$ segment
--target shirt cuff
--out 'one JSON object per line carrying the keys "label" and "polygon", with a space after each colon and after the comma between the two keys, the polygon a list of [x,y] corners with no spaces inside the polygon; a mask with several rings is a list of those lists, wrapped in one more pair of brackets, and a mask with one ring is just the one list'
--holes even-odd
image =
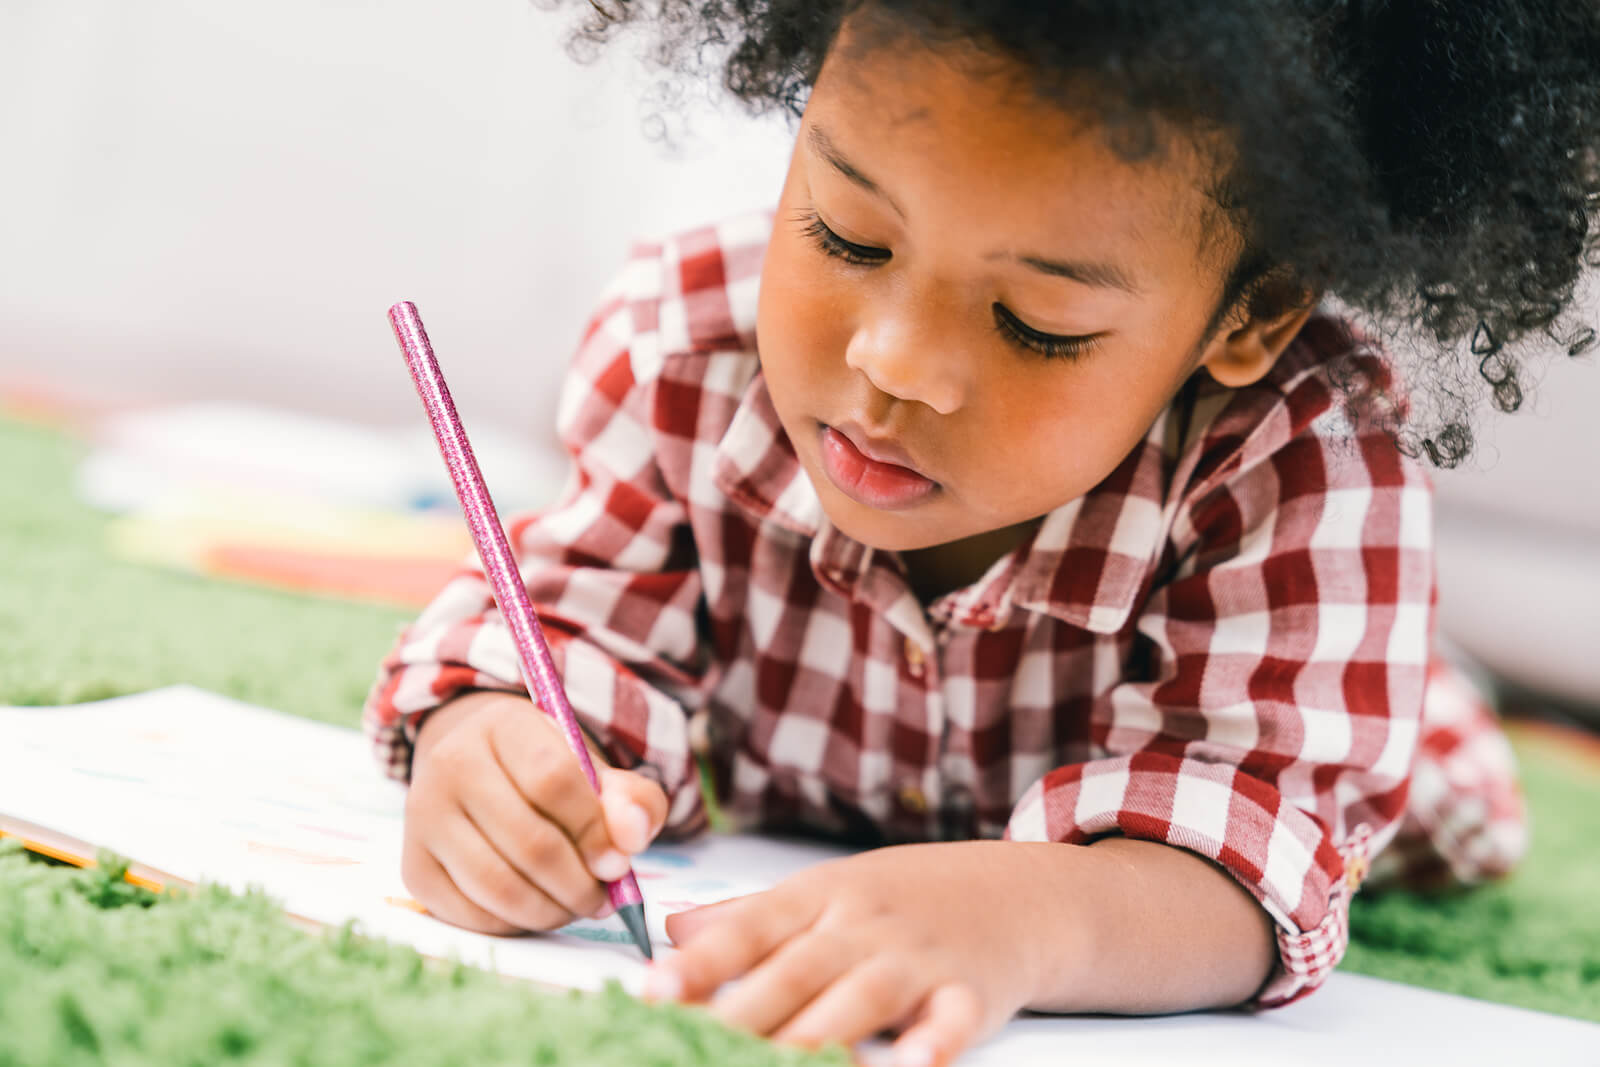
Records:
{"label": "shirt cuff", "polygon": [[1326,916],[1316,927],[1294,936],[1281,927],[1276,928],[1279,962],[1272,975],[1252,1000],[1252,1006],[1267,1008],[1283,1006],[1312,992],[1324,982],[1342,959],[1349,944],[1349,902],[1365,877],[1370,865],[1371,827],[1361,823],[1339,851],[1344,860],[1345,875],[1334,884]]}
{"label": "shirt cuff", "polygon": [[1319,986],[1342,958],[1348,943],[1348,897],[1364,875],[1371,830],[1363,824],[1342,850],[1336,848],[1318,819],[1287,802],[1276,789],[1232,766],[1149,752],[1140,753],[1058,768],[1030,787],[1014,808],[1006,833],[1007,839],[1085,844],[1113,834],[1180,847],[1214,861],[1250,892],[1275,922],[1279,964],[1250,1005],[1267,1008],[1287,1003]]}
{"label": "shirt cuff", "polygon": [[[545,630],[552,658],[575,716],[614,767],[636,771],[658,782],[670,800],[664,831],[679,835],[695,832],[704,822],[698,767],[690,747],[688,717],[680,702],[652,686],[594,645],[550,627]],[[402,638],[367,704],[363,722],[381,767],[389,777],[408,782],[415,735],[425,715],[469,689],[496,689],[526,694],[509,628],[498,616],[454,624],[443,632]],[[454,650],[459,656],[441,657],[441,650]]]}
{"label": "shirt cuff", "polygon": [[362,725],[377,763],[386,777],[409,785],[416,740],[422,724],[429,714],[462,693],[473,690],[522,691],[517,683],[493,678],[462,664],[420,663],[407,665],[391,662],[385,664],[384,674],[368,696],[362,715]]}

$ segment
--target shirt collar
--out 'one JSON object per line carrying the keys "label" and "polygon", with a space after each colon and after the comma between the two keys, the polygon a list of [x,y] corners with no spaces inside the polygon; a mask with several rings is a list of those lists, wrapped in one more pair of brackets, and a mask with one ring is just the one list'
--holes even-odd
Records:
{"label": "shirt collar", "polygon": [[1166,524],[1163,513],[1167,466],[1159,439],[1146,438],[1137,445],[1117,468],[1094,489],[1047,514],[1030,541],[1018,549],[1014,579],[998,590],[1001,608],[1007,596],[1015,606],[1044,613],[1094,633],[1109,634],[1123,630],[1148,583],[1164,543]]}
{"label": "shirt collar", "polygon": [[[1164,414],[1118,467],[1098,487],[1047,514],[1030,540],[997,562],[978,582],[943,597],[934,605],[935,613],[961,624],[980,627],[1002,625],[1015,608],[1043,613],[1095,633],[1117,633],[1127,624],[1161,552],[1168,520],[1164,505],[1170,462],[1163,445],[1168,421]],[[719,489],[751,516],[814,539],[810,559],[822,581],[847,593],[869,569],[874,551],[852,540],[827,522],[819,498],[778,419],[762,374],[752,378],[716,451],[714,478]]]}
{"label": "shirt collar", "polygon": [[716,450],[714,481],[719,489],[757,519],[773,523],[806,536],[815,536],[823,525],[824,516],[819,497],[799,461],[774,409],[762,372],[752,377]]}

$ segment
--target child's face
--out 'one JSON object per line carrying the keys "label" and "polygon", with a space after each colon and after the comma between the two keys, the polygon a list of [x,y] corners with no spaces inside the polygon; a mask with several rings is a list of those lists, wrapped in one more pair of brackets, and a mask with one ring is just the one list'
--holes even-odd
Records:
{"label": "child's face", "polygon": [[1206,173],[1190,152],[1168,151],[1158,163],[1128,164],[1102,143],[1102,136],[999,77],[975,77],[951,57],[916,46],[853,51],[841,35],[814,86],[789,168],[763,270],[758,319],[759,352],[777,412],[834,525],[863,543],[893,550],[921,549],[1023,524],[1085,493],[1117,466],[1192,372],[1223,357],[1226,331],[1205,335],[1221,293],[1233,239],[1206,233]]}

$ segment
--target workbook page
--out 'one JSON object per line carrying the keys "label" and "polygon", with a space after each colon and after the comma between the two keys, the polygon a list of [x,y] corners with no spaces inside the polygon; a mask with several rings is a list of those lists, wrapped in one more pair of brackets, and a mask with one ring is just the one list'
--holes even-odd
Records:
{"label": "workbook page", "polygon": [[[645,965],[618,918],[578,921],[559,934],[506,938],[470,933],[417,913],[399,877],[405,787],[382,777],[360,733],[250,706],[191,687],[174,687],[92,704],[60,708],[0,708],[0,815],[46,827],[62,835],[122,853],[183,882],[213,881],[239,889],[259,885],[296,916],[331,925],[353,919],[370,933],[522,978],[578,988],[597,988],[611,977],[636,990]],[[655,948],[670,953],[663,920],[672,912],[767,888],[789,873],[840,853],[825,847],[745,836],[708,835],[695,843],[651,848],[634,862]]]}

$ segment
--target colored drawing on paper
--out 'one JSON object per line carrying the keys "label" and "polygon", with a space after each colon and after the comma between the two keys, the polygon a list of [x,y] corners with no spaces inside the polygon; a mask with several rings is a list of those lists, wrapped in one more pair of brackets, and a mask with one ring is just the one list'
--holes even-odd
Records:
{"label": "colored drawing on paper", "polygon": [[429,914],[426,908],[418,902],[408,897],[385,896],[384,900],[386,904],[424,915]]}
{"label": "colored drawing on paper", "polygon": [[652,848],[639,855],[640,862],[657,864],[663,866],[682,869],[694,866],[696,861],[693,857],[682,853],[661,848]]}
{"label": "colored drawing on paper", "polygon": [[297,823],[298,828],[348,841],[365,842],[369,840],[367,836],[362,834],[352,833],[329,827],[320,826],[304,823]]}
{"label": "colored drawing on paper", "polygon": [[254,799],[259,802],[304,813],[319,814],[319,809],[285,800],[278,797],[257,795]]}
{"label": "colored drawing on paper", "polygon": [[403,795],[396,793],[384,793],[365,780],[344,781],[293,773],[284,781],[295,795],[318,802],[328,810],[372,817],[388,821],[397,821],[403,818]]}
{"label": "colored drawing on paper", "polygon": [[621,930],[600,926],[585,926],[574,925],[561,929],[559,933],[568,934],[589,941],[607,943],[628,944],[632,943],[631,935],[625,930]]}
{"label": "colored drawing on paper", "polygon": [[662,900],[658,902],[660,907],[670,912],[675,913],[693,909],[702,906],[701,902],[689,900]]}
{"label": "colored drawing on paper", "polygon": [[248,850],[254,853],[273,855],[299,863],[317,866],[352,866],[360,864],[359,860],[345,856],[328,855],[307,850],[283,846],[252,840],[247,843]]}
{"label": "colored drawing on paper", "polygon": [[141,776],[119,773],[81,766],[74,766],[73,770],[77,773],[90,777],[140,784],[148,784],[148,780]]}

